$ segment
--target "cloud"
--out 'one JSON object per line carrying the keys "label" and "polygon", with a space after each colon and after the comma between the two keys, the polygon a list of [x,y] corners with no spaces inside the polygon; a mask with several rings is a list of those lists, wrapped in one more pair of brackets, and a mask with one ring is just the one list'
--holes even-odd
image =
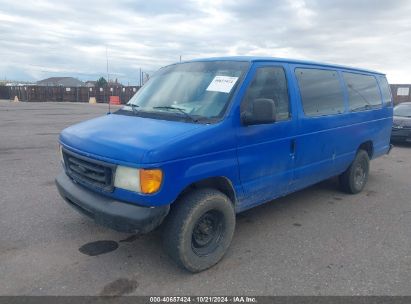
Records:
{"label": "cloud", "polygon": [[393,2],[374,0],[316,0],[312,1],[296,0],[271,1],[221,0],[176,1],[156,0],[89,1],[69,0],[62,2],[39,0],[30,5],[22,1],[0,0],[0,78],[37,80],[45,77],[69,75],[85,80],[94,79],[106,74],[106,45],[108,49],[110,74],[123,82],[138,83],[138,68],[152,72],[164,65],[178,61],[181,54],[184,59],[213,56],[234,55],[253,55],[286,57],[344,64],[373,69],[386,72],[391,83],[411,83],[410,39],[411,35],[411,2],[403,0]]}

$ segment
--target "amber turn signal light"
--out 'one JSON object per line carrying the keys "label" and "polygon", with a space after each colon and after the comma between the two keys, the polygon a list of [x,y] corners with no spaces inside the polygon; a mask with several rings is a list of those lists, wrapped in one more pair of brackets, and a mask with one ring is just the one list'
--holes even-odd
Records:
{"label": "amber turn signal light", "polygon": [[162,171],[159,169],[140,169],[140,178],[141,192],[146,194],[150,194],[154,193],[158,191],[161,185],[163,176]]}

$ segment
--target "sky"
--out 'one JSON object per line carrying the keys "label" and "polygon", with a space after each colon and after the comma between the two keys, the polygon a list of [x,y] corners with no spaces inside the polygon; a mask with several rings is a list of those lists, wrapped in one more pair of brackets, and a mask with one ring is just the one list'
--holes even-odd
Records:
{"label": "sky", "polygon": [[411,0],[384,1],[376,0],[277,0],[200,0],[192,1],[140,0],[92,1],[68,0],[62,1],[36,0],[30,1],[0,0],[0,79],[35,81],[52,76],[73,76],[82,80],[95,80],[101,76],[106,76],[106,49],[109,62],[109,77],[125,84],[137,84],[139,80],[139,69],[151,73],[165,65],[184,60],[206,57],[240,55],[267,56],[311,60],[367,68],[386,73],[390,83],[411,83]]}

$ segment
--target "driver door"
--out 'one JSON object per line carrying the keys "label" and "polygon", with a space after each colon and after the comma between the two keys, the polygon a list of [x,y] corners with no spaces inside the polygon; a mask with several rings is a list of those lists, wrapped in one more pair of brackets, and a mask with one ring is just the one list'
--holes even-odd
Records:
{"label": "driver door", "polygon": [[240,106],[240,111],[243,118],[247,111],[251,111],[252,99],[261,99],[272,100],[275,106],[272,120],[261,124],[250,124],[242,122],[238,129],[238,156],[241,180],[245,194],[244,198],[238,207],[243,210],[286,194],[293,179],[293,169],[295,153],[295,141],[294,137],[296,133],[295,122],[292,116],[288,79],[290,79],[287,64],[267,63],[257,63],[253,68],[252,75]]}

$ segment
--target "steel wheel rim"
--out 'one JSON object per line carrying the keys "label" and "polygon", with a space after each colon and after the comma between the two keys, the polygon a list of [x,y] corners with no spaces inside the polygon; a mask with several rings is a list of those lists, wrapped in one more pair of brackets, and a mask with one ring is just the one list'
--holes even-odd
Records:
{"label": "steel wheel rim", "polygon": [[357,187],[358,188],[362,188],[363,184],[364,185],[367,173],[365,161],[361,161],[356,167],[354,171],[354,182]]}
{"label": "steel wheel rim", "polygon": [[221,240],[223,234],[224,226],[224,217],[222,213],[216,210],[210,210],[202,215],[196,222],[193,229],[192,234],[192,239],[191,243],[194,253],[199,256],[205,256],[210,254],[215,251],[219,244]]}

